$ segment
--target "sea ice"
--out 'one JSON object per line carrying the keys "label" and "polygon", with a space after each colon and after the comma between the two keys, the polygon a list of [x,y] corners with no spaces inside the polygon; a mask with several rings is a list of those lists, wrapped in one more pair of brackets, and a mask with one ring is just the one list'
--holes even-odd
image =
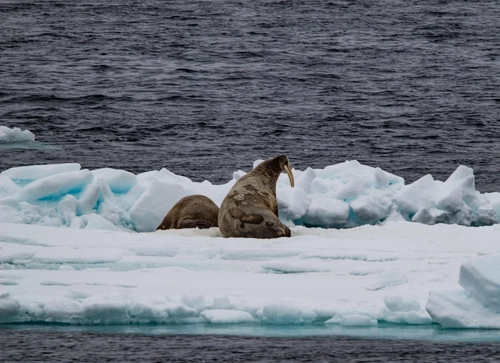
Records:
{"label": "sea ice", "polygon": [[211,310],[206,310],[201,312],[200,315],[210,323],[220,324],[224,324],[251,323],[255,323],[256,319],[249,313],[245,311],[232,310],[224,309],[215,309]]}
{"label": "sea ice", "polygon": [[0,126],[0,143],[10,143],[17,142],[34,141],[35,137],[33,133],[28,130],[22,130],[16,127],[12,128],[9,128],[5,126]]}
{"label": "sea ice", "polygon": [[222,238],[217,228],[158,231],[151,233],[130,233],[105,229],[88,229],[94,217],[106,222],[100,215],[93,214],[74,218],[87,219],[85,229],[60,228],[0,222],[0,322],[41,322],[83,324],[211,323],[218,324],[335,324],[346,327],[370,327],[376,330],[379,322],[426,325],[436,322],[445,327],[500,328],[500,318],[498,306],[498,244],[500,229],[497,225],[473,228],[456,225],[426,225],[407,221],[387,222],[379,226],[368,225],[350,229],[329,229],[292,227],[292,238],[269,240]]}
{"label": "sea ice", "polygon": [[[301,225],[312,227],[343,228],[369,224],[379,224],[389,220],[406,220],[430,225],[440,223],[478,226],[497,224],[500,211],[500,193],[481,194],[475,190],[472,169],[461,166],[444,182],[436,181],[429,174],[406,186],[403,179],[380,169],[366,166],[356,161],[348,161],[321,169],[293,170],[296,177],[296,188],[291,188],[285,175],[280,176],[277,185],[277,197],[281,219],[290,226]],[[72,215],[65,209],[57,208],[58,203],[69,194],[77,200],[77,209],[74,218],[96,214],[113,224],[119,229],[124,228],[139,232],[154,231],[170,208],[183,196],[195,194],[206,195],[219,205],[232,186],[245,172],[241,171],[235,172],[232,180],[222,185],[214,185],[207,181],[197,183],[164,169],[135,175],[127,171],[104,168],[91,171],[81,170],[78,163],[69,164],[37,165],[9,169],[0,173],[0,205],[9,206],[0,208],[0,221],[15,221],[29,224],[74,226],[82,226],[81,219],[74,222],[68,218]],[[12,198],[19,202],[28,202],[33,208],[26,206],[20,208],[13,202]]]}
{"label": "sea ice", "polygon": [[224,239],[218,228],[154,231],[168,211],[183,195],[205,194],[219,205],[232,186],[246,172],[238,170],[226,184],[214,185],[208,181],[197,183],[164,169],[135,175],[126,171],[110,169],[82,170],[78,164],[36,165],[5,170],[0,175],[0,322],[48,322],[78,324],[180,323],[249,324],[298,324],[323,323],[377,328],[379,322],[428,325],[434,322],[446,328],[500,328],[499,228],[500,193],[482,194],[475,190],[473,170],[462,165],[444,182],[434,180],[430,174],[406,186],[402,178],[353,160],[319,169],[294,170],[296,186],[291,188],[285,174],[278,179],[277,190],[280,218],[291,227],[292,237],[274,240]]}
{"label": "sea ice", "polygon": [[93,176],[91,172],[87,170],[81,170],[77,171],[65,172],[40,178],[28,184],[19,190],[13,196],[20,201],[34,201],[46,198],[54,198],[70,194],[76,193],[81,191],[83,187],[93,181]]}
{"label": "sea ice", "polygon": [[92,171],[94,178],[98,179],[100,178],[106,181],[112,192],[117,194],[124,193],[128,192],[133,186],[137,184],[138,180],[136,176],[128,171],[111,169],[112,168],[105,168],[101,169],[97,169]]}
{"label": "sea ice", "polygon": [[181,185],[171,182],[166,182],[159,180],[154,180],[149,186],[140,196],[130,210],[130,217],[137,231],[142,232],[150,232],[156,230],[169,210],[173,207],[175,203],[186,195],[184,189]]}
{"label": "sea ice", "polygon": [[4,171],[0,173],[0,176],[7,177],[13,180],[17,181],[21,181],[26,180],[31,181],[43,178],[57,174],[62,173],[77,171],[81,168],[80,164],[76,163],[67,163],[63,164],[34,165],[29,166],[15,167]]}
{"label": "sea ice", "polygon": [[500,253],[490,254],[476,257],[463,262],[460,268],[459,283],[463,290],[439,291],[432,291],[426,306],[427,310],[434,320],[444,327],[451,328],[493,328],[500,329]]}

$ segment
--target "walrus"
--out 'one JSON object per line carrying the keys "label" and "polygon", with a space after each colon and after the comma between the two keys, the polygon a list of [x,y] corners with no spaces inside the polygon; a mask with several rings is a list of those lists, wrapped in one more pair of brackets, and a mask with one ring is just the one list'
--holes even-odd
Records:
{"label": "walrus", "polygon": [[163,230],[170,229],[196,228],[205,229],[218,226],[218,217],[219,207],[209,198],[203,195],[191,195],[180,199],[171,209],[156,230],[161,229]]}
{"label": "walrus", "polygon": [[290,167],[289,159],[284,154],[265,161],[260,164],[247,174],[240,178],[234,185],[223,201],[219,211],[218,224],[221,232],[224,237],[274,238],[291,236],[290,229],[279,220],[276,196],[276,183],[281,172],[286,171],[289,177],[291,186],[294,187],[294,179]]}

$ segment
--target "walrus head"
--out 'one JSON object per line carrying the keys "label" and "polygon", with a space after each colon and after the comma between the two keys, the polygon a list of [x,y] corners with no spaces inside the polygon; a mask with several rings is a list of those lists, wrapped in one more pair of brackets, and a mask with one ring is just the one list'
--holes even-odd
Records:
{"label": "walrus head", "polygon": [[[268,174],[271,179],[274,179],[274,183],[275,183],[280,174],[284,171],[286,171],[288,175],[290,182],[291,186],[294,187],[294,179],[290,164],[288,157],[284,155],[281,155],[265,161],[258,165],[255,169],[256,171],[262,168],[262,174]],[[274,176],[270,175],[274,174]]]}

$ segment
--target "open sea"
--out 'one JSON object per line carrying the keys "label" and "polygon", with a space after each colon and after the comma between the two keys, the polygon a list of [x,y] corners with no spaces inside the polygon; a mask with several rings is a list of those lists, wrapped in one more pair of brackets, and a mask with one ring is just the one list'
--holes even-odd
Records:
{"label": "open sea", "polygon": [[[0,171],[17,166],[52,163],[77,162],[89,170],[104,167],[123,169],[135,173],[165,168],[196,181],[228,182],[236,169],[249,170],[254,160],[286,153],[295,169],[318,168],[352,159],[403,177],[408,184],[427,174],[444,181],[461,164],[475,169],[477,191],[500,193],[500,3],[496,0],[469,1],[463,0],[251,0],[172,0],[168,1],[100,0],[71,1],[33,0],[0,0],[0,125],[31,130],[36,136],[35,142],[0,145]],[[259,337],[201,334],[174,336],[39,329],[0,329],[0,361],[319,361],[387,362],[392,361],[500,361],[499,345],[410,340],[328,337]]]}

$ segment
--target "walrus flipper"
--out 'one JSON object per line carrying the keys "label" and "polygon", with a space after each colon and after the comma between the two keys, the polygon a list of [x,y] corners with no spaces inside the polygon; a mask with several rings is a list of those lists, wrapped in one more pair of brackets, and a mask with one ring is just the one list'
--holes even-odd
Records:
{"label": "walrus flipper", "polygon": [[254,213],[247,214],[244,211],[237,207],[229,208],[229,212],[231,216],[237,219],[243,223],[258,224],[262,223],[264,221],[264,217],[262,215]]}
{"label": "walrus flipper", "polygon": [[191,228],[208,229],[214,226],[209,221],[203,220],[184,219],[179,221],[176,228],[178,229]]}
{"label": "walrus flipper", "polygon": [[156,230],[164,230],[171,229],[172,227],[172,221],[169,215],[167,215],[163,220],[159,226],[158,226]]}

